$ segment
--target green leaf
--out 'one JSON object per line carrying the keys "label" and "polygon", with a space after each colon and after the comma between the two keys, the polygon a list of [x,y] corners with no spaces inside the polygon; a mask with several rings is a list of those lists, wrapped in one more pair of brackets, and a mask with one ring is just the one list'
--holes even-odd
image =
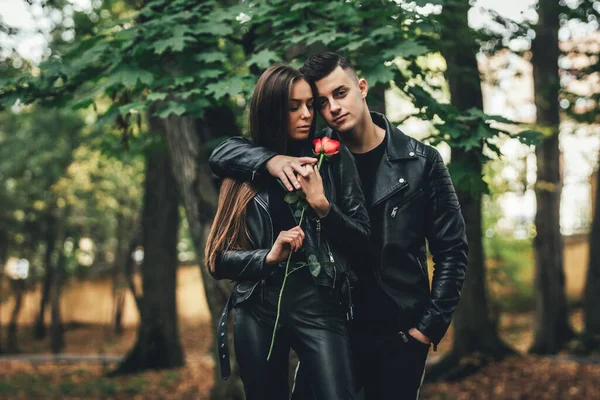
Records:
{"label": "green leaf", "polygon": [[318,260],[316,256],[317,255],[311,254],[307,258],[309,262],[318,262]]}
{"label": "green leaf", "polygon": [[364,75],[369,84],[373,86],[378,83],[382,83],[387,84],[394,78],[393,72],[389,68],[382,64],[379,64],[372,68],[368,69],[364,71]]}
{"label": "green leaf", "polygon": [[234,77],[209,84],[206,87],[207,94],[211,95],[212,94],[216,100],[218,100],[228,95],[230,96],[234,96],[244,91],[244,89],[247,85],[243,77],[236,76]]}
{"label": "green leaf", "polygon": [[175,78],[174,83],[175,86],[181,86],[190,83],[194,82],[194,77],[190,76],[180,76]]}
{"label": "green leaf", "polygon": [[153,92],[147,96],[147,100],[152,102],[155,101],[160,100],[164,100],[168,95],[167,93],[155,92]]}
{"label": "green leaf", "polygon": [[303,209],[297,209],[294,213],[294,217],[298,219],[301,218]]}
{"label": "green leaf", "polygon": [[173,102],[167,102],[166,105],[156,112],[154,114],[160,117],[161,118],[167,118],[169,115],[174,114],[178,116],[179,116],[183,115],[186,111],[186,106],[182,104]]}
{"label": "green leaf", "polygon": [[296,192],[289,192],[291,193],[287,193],[284,197],[284,201],[289,204],[293,204],[297,202],[298,200],[298,196]]}
{"label": "green leaf", "polygon": [[132,114],[138,113],[145,110],[146,109],[146,105],[145,104],[135,103],[136,102],[128,104],[119,107],[119,112],[121,115]]}
{"label": "green leaf", "polygon": [[163,54],[167,49],[171,49],[171,51],[176,52],[181,52],[185,47],[185,42],[193,40],[192,38],[184,36],[177,37],[172,37],[167,39],[155,41],[151,46],[154,50],[154,54]]}
{"label": "green leaf", "polygon": [[194,56],[194,59],[199,62],[208,63],[210,63],[224,60],[226,56],[225,54],[220,52],[214,51],[210,52],[204,52],[198,55]]}
{"label": "green leaf", "polygon": [[530,130],[524,130],[513,136],[513,137],[517,139],[522,143],[529,145],[534,145],[534,146],[539,144],[543,141],[544,137],[543,133],[538,131]]}
{"label": "green leaf", "polygon": [[149,72],[137,67],[125,64],[122,64],[110,73],[106,87],[119,83],[129,88],[134,87],[138,81],[146,85],[148,85],[152,83],[154,79],[152,73]]}
{"label": "green leaf", "polygon": [[233,29],[229,26],[223,23],[207,22],[197,24],[192,31],[197,34],[207,34],[217,36],[225,36],[233,34]]}
{"label": "green leaf", "polygon": [[277,53],[270,50],[265,49],[256,54],[252,55],[245,64],[249,67],[255,65],[260,68],[264,69],[268,67],[274,62],[281,60]]}
{"label": "green leaf", "polygon": [[313,277],[317,277],[321,271],[321,266],[319,262],[317,261],[313,262],[309,262],[308,264],[310,272]]}
{"label": "green leaf", "polygon": [[212,69],[203,69],[201,70],[200,70],[198,75],[200,78],[207,79],[212,79],[217,78],[221,76],[226,72],[222,70]]}
{"label": "green leaf", "polygon": [[428,48],[410,39],[406,39],[398,45],[392,49],[383,51],[383,57],[386,59],[391,60],[397,57],[403,58],[407,58],[419,56],[427,54],[430,50]]}

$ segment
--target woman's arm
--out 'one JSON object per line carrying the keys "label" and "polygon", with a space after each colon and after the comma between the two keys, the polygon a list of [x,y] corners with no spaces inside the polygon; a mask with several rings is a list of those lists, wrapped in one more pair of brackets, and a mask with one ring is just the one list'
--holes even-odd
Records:
{"label": "woman's arm", "polygon": [[218,253],[216,257],[214,271],[212,274],[214,278],[218,280],[223,279],[228,279],[236,281],[255,280],[259,280],[269,273],[273,269],[274,265],[267,263],[265,259],[271,249],[259,249],[257,250],[229,250]]}
{"label": "woman's arm", "polygon": [[253,280],[257,280],[261,279],[275,268],[278,263],[286,260],[291,251],[296,251],[301,248],[305,236],[301,228],[297,226],[287,231],[280,232],[271,249],[245,250],[228,250],[218,253],[216,257],[214,272],[212,274],[215,279],[228,279],[236,281]]}

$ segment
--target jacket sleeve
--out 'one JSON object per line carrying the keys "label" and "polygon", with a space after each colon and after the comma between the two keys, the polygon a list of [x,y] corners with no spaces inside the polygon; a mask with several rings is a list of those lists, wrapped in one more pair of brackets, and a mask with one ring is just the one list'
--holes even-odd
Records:
{"label": "jacket sleeve", "polygon": [[337,204],[331,203],[327,214],[320,219],[322,227],[332,241],[346,249],[365,249],[365,245],[370,237],[370,230],[369,217],[365,205],[365,199],[362,190],[358,173],[353,156],[347,148],[341,145],[337,161],[333,166],[333,177],[337,193],[336,198]]}
{"label": "jacket sleeve", "polygon": [[234,281],[257,280],[261,279],[277,266],[274,264],[266,264],[265,259],[271,249],[259,249],[257,250],[229,250],[221,252],[217,255],[215,262],[215,270],[212,274],[215,279],[229,279]]}
{"label": "jacket sleeve", "polygon": [[221,178],[229,177],[246,181],[251,181],[267,174],[266,163],[269,159],[276,155],[276,153],[263,147],[256,146],[247,139],[242,137],[232,137],[219,145],[212,153],[209,159],[209,163],[210,167],[215,174]]}
{"label": "jacket sleeve", "polygon": [[463,282],[466,276],[468,247],[467,242],[465,222],[461,213],[459,202],[447,168],[437,150],[430,148],[433,152],[432,163],[429,176],[429,202],[428,219],[426,223],[426,234],[430,251],[433,255],[434,267],[430,306],[425,309],[417,325],[417,329],[427,336],[436,346],[446,333],[460,298]]}

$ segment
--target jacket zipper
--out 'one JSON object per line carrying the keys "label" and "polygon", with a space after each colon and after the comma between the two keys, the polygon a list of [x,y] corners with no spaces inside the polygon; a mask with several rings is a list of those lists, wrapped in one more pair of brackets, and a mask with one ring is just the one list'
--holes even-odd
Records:
{"label": "jacket zipper", "polygon": [[391,215],[392,218],[395,218],[399,209],[408,203],[414,198],[418,195],[424,191],[420,188],[417,190],[407,198],[401,203],[393,208]]}
{"label": "jacket zipper", "polygon": [[370,207],[368,208],[371,209],[375,207],[375,206],[383,202],[393,195],[405,189],[409,186],[406,182],[403,186],[401,186],[395,190],[393,190],[388,193],[381,198],[376,201],[377,202],[372,203]]}
{"label": "jacket zipper", "polygon": [[[268,212],[268,208],[263,202],[257,195],[255,198],[258,204],[264,209],[267,214],[268,217],[271,224],[271,244],[275,243],[274,242],[273,223],[272,218],[269,211]],[[261,297],[261,303],[264,303],[265,293],[265,286],[266,282],[264,278],[262,278],[260,282],[261,288],[260,299]],[[253,173],[253,179],[254,177],[254,171]],[[253,288],[252,292],[255,289]]]}
{"label": "jacket zipper", "polygon": [[332,264],[334,271],[333,289],[335,289],[335,285],[337,277],[337,270],[335,266],[333,254],[332,253],[329,245],[327,241],[325,239],[325,243],[327,247],[329,258]]}

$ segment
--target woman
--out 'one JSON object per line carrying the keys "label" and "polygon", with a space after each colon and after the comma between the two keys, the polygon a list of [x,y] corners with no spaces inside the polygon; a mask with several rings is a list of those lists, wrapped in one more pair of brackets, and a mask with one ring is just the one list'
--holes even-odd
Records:
{"label": "woman", "polygon": [[[288,399],[288,360],[290,348],[295,350],[300,360],[310,372],[311,385],[317,400],[354,400],[351,354],[346,326],[351,284],[354,278],[349,261],[353,250],[364,246],[369,234],[368,217],[356,169],[350,151],[340,147],[340,154],[322,164],[320,171],[315,167],[307,167],[307,178],[298,177],[308,205],[302,224],[298,226],[300,212],[284,200],[287,193],[274,178],[255,179],[250,183],[227,179],[222,183],[218,208],[206,246],[205,261],[210,273],[217,279],[230,279],[237,282],[220,322],[218,342],[223,378],[229,375],[227,344],[227,312],[231,306],[236,309],[234,324],[234,345],[247,400]],[[265,71],[257,83],[250,106],[250,134],[253,142],[279,153],[295,156],[311,155],[315,122],[311,87],[297,70],[285,65],[274,65]],[[292,271],[287,276],[274,345],[268,359],[285,269],[290,252]]]}

